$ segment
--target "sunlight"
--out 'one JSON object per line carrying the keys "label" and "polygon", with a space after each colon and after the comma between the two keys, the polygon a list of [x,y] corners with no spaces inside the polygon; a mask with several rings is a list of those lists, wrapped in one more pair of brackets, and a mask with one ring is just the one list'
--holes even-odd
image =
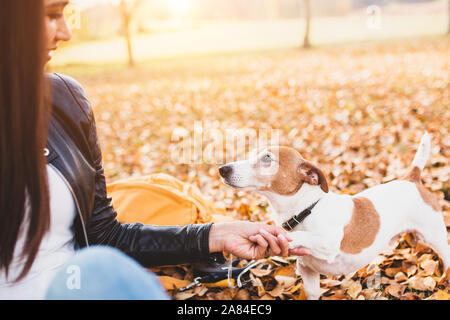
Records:
{"label": "sunlight", "polygon": [[189,14],[188,12],[190,8],[191,4],[191,0],[169,0],[168,3],[170,10],[172,14],[171,22],[172,26],[173,27],[178,29],[184,27],[186,24],[186,18]]}
{"label": "sunlight", "polygon": [[118,5],[120,2],[120,0],[71,0],[71,3],[76,6],[77,6],[82,9],[83,9],[91,7],[98,5],[102,5],[109,4]]}
{"label": "sunlight", "polygon": [[188,9],[190,0],[168,0],[170,7],[174,13],[180,13],[184,12]]}

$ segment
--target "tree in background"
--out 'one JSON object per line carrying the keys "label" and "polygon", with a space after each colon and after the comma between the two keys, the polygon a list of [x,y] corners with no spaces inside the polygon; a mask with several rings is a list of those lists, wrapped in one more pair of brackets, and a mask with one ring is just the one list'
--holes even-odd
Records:
{"label": "tree in background", "polygon": [[309,36],[310,38],[310,31],[311,11],[311,4],[310,0],[303,0],[303,6],[305,21],[305,32],[303,42],[303,48],[308,48],[311,46],[310,43]]}
{"label": "tree in background", "polygon": [[120,9],[122,18],[123,28],[123,34],[125,38],[127,46],[128,56],[128,63],[131,68],[135,65],[131,36],[131,26],[132,20],[139,7],[141,0],[121,0],[120,5]]}

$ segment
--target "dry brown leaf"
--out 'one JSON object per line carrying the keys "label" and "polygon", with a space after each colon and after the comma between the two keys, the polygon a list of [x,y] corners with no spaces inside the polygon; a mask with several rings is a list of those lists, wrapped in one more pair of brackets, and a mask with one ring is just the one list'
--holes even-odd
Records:
{"label": "dry brown leaf", "polygon": [[176,292],[174,296],[176,300],[185,300],[193,297],[197,294],[194,291],[194,289],[190,289],[192,290],[188,290],[181,292]]}
{"label": "dry brown leaf", "polygon": [[266,291],[261,280],[258,278],[252,278],[253,285],[257,288],[257,293],[259,297],[262,297],[265,293],[266,295]]}
{"label": "dry brown leaf", "polygon": [[161,283],[166,290],[171,290],[183,288],[190,284],[192,282],[187,280],[182,280],[167,276],[160,276],[158,277]]}
{"label": "dry brown leaf", "polygon": [[235,295],[234,299],[239,300],[250,300],[251,295],[250,294],[247,289],[241,289],[236,293],[236,297]]}
{"label": "dry brown leaf", "polygon": [[199,286],[194,289],[194,293],[198,296],[201,297],[205,295],[208,291],[208,288],[203,286]]}
{"label": "dry brown leaf", "polygon": [[431,277],[424,277],[426,278],[420,277],[415,276],[411,278],[410,279],[408,283],[408,284],[410,288],[421,291],[433,291],[436,285],[436,281]]}
{"label": "dry brown leaf", "polygon": [[322,285],[328,288],[335,287],[341,285],[341,281],[334,279],[328,278],[326,279],[321,279],[321,285]]}
{"label": "dry brown leaf", "polygon": [[411,292],[407,292],[399,299],[402,300],[421,300],[419,296],[416,294]]}
{"label": "dry brown leaf", "polygon": [[413,264],[412,262],[404,261],[402,265],[402,271],[409,277],[413,275],[417,272],[417,265]]}
{"label": "dry brown leaf", "polygon": [[297,300],[307,300],[307,296],[305,291],[302,289],[301,289],[298,295],[294,297],[296,301]]}
{"label": "dry brown leaf", "polygon": [[445,213],[444,216],[445,223],[447,228],[449,228],[450,226],[450,213]]}
{"label": "dry brown leaf", "polygon": [[276,299],[272,296],[268,294],[264,294],[264,295],[260,297],[260,300],[274,300]]}
{"label": "dry brown leaf", "polygon": [[271,269],[251,269],[250,272],[254,275],[258,277],[261,277],[269,275],[272,271]]}
{"label": "dry brown leaf", "polygon": [[303,290],[303,284],[300,282],[290,288],[288,292],[291,294],[293,294],[298,291],[301,290]]}
{"label": "dry brown leaf", "polygon": [[426,253],[431,252],[431,250],[429,246],[424,243],[420,241],[419,241],[415,249],[416,252],[419,253]]}
{"label": "dry brown leaf", "polygon": [[295,283],[297,279],[298,278],[292,277],[279,275],[275,275],[277,276],[274,276],[275,280],[285,289],[291,288]]}
{"label": "dry brown leaf", "polygon": [[420,263],[420,267],[424,270],[424,275],[430,275],[428,276],[434,275],[438,266],[438,261],[430,260],[425,260]]}
{"label": "dry brown leaf", "polygon": [[216,293],[215,296],[215,300],[232,300],[234,296],[234,294],[233,289],[227,289],[229,288],[225,289]]}
{"label": "dry brown leaf", "polygon": [[412,233],[406,233],[408,234],[404,235],[403,239],[407,242],[410,247],[415,247],[417,245],[418,241],[417,237]]}
{"label": "dry brown leaf", "polygon": [[396,298],[400,298],[403,294],[407,287],[406,285],[402,285],[397,283],[393,283],[385,288],[385,292]]}
{"label": "dry brown leaf", "polygon": [[438,290],[437,293],[437,299],[440,300],[450,300],[450,293],[446,291],[442,290]]}
{"label": "dry brown leaf", "polygon": [[396,274],[402,271],[402,268],[400,267],[396,267],[398,268],[388,268],[384,270],[385,274],[389,277],[391,278],[395,277]]}
{"label": "dry brown leaf", "polygon": [[351,298],[356,299],[358,295],[359,295],[362,289],[362,287],[360,283],[358,282],[354,282],[348,287],[347,292]]}
{"label": "dry brown leaf", "polygon": [[289,264],[289,261],[284,258],[278,256],[274,256],[269,259],[275,262],[278,262],[284,264]]}
{"label": "dry brown leaf", "polygon": [[422,254],[417,261],[420,265],[424,262],[427,261],[431,260],[433,259],[433,255],[431,254]]}
{"label": "dry brown leaf", "polygon": [[295,270],[295,264],[292,264],[278,268],[274,271],[273,276],[276,277],[277,275],[284,276],[292,277],[296,277]]}
{"label": "dry brown leaf", "polygon": [[267,292],[273,297],[280,297],[283,293],[285,289],[283,285],[279,283],[277,283],[276,287],[272,290]]}
{"label": "dry brown leaf", "polygon": [[327,295],[322,295],[321,299],[326,300],[348,300],[348,297],[342,289],[337,289],[337,290],[329,292],[329,294]]}
{"label": "dry brown leaf", "polygon": [[394,278],[396,282],[403,282],[408,280],[408,277],[402,272],[398,272],[395,276]]}

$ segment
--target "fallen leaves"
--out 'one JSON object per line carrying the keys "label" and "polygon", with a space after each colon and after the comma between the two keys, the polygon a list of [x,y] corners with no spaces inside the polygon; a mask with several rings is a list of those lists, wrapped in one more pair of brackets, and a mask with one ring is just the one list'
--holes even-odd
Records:
{"label": "fallen leaves", "polygon": [[410,288],[415,290],[422,291],[433,291],[436,285],[436,281],[431,277],[423,277],[413,276],[413,277],[409,279],[408,284]]}
{"label": "fallen leaves", "polygon": [[[408,170],[423,132],[427,130],[432,136],[431,158],[422,175],[424,185],[438,197],[446,225],[450,228],[450,62],[449,57],[450,39],[440,39],[316,49],[311,51],[289,50],[155,61],[137,68],[120,72],[76,77],[84,85],[94,107],[104,159],[105,173],[109,180],[165,172],[194,185],[224,208],[233,219],[270,222],[271,210],[265,199],[253,193],[233,190],[221,183],[217,170],[220,163],[178,164],[173,162],[168,151],[178,140],[172,141],[174,133],[178,136],[192,134],[194,122],[200,120],[222,132],[230,128],[271,128],[281,130],[280,143],[298,148],[304,157],[318,163],[327,174],[330,187],[335,192],[354,194],[368,188],[400,177]],[[400,237],[392,249],[383,252],[375,262],[351,275],[321,277],[322,299],[449,299],[449,284],[442,280],[442,263],[433,251],[410,233]],[[305,299],[302,280],[295,275],[295,259],[275,258],[263,260],[249,275],[250,281],[241,288],[230,288],[226,285],[199,286],[180,293],[179,287],[194,280],[190,265],[153,270],[160,275],[177,279],[168,281],[165,285],[174,299]],[[234,161],[244,154],[238,149]]]}
{"label": "fallen leaves", "polygon": [[385,293],[389,295],[398,299],[403,295],[407,287],[406,285],[402,285],[397,283],[393,283],[393,284],[388,285],[385,290]]}
{"label": "fallen leaves", "polygon": [[166,276],[159,276],[159,279],[163,286],[166,290],[178,290],[185,287],[191,283],[191,281],[185,280],[175,279],[177,278]]}
{"label": "fallen leaves", "polygon": [[437,300],[450,300],[450,294],[447,292],[443,290],[438,290],[436,296]]}

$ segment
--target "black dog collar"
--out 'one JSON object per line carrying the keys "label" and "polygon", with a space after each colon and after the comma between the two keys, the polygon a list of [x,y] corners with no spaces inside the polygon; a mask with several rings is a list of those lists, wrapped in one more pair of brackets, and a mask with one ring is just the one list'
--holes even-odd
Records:
{"label": "black dog collar", "polygon": [[301,212],[282,224],[282,226],[285,230],[290,231],[298,225],[310,214],[311,214],[311,211],[318,202],[320,200],[318,200]]}

